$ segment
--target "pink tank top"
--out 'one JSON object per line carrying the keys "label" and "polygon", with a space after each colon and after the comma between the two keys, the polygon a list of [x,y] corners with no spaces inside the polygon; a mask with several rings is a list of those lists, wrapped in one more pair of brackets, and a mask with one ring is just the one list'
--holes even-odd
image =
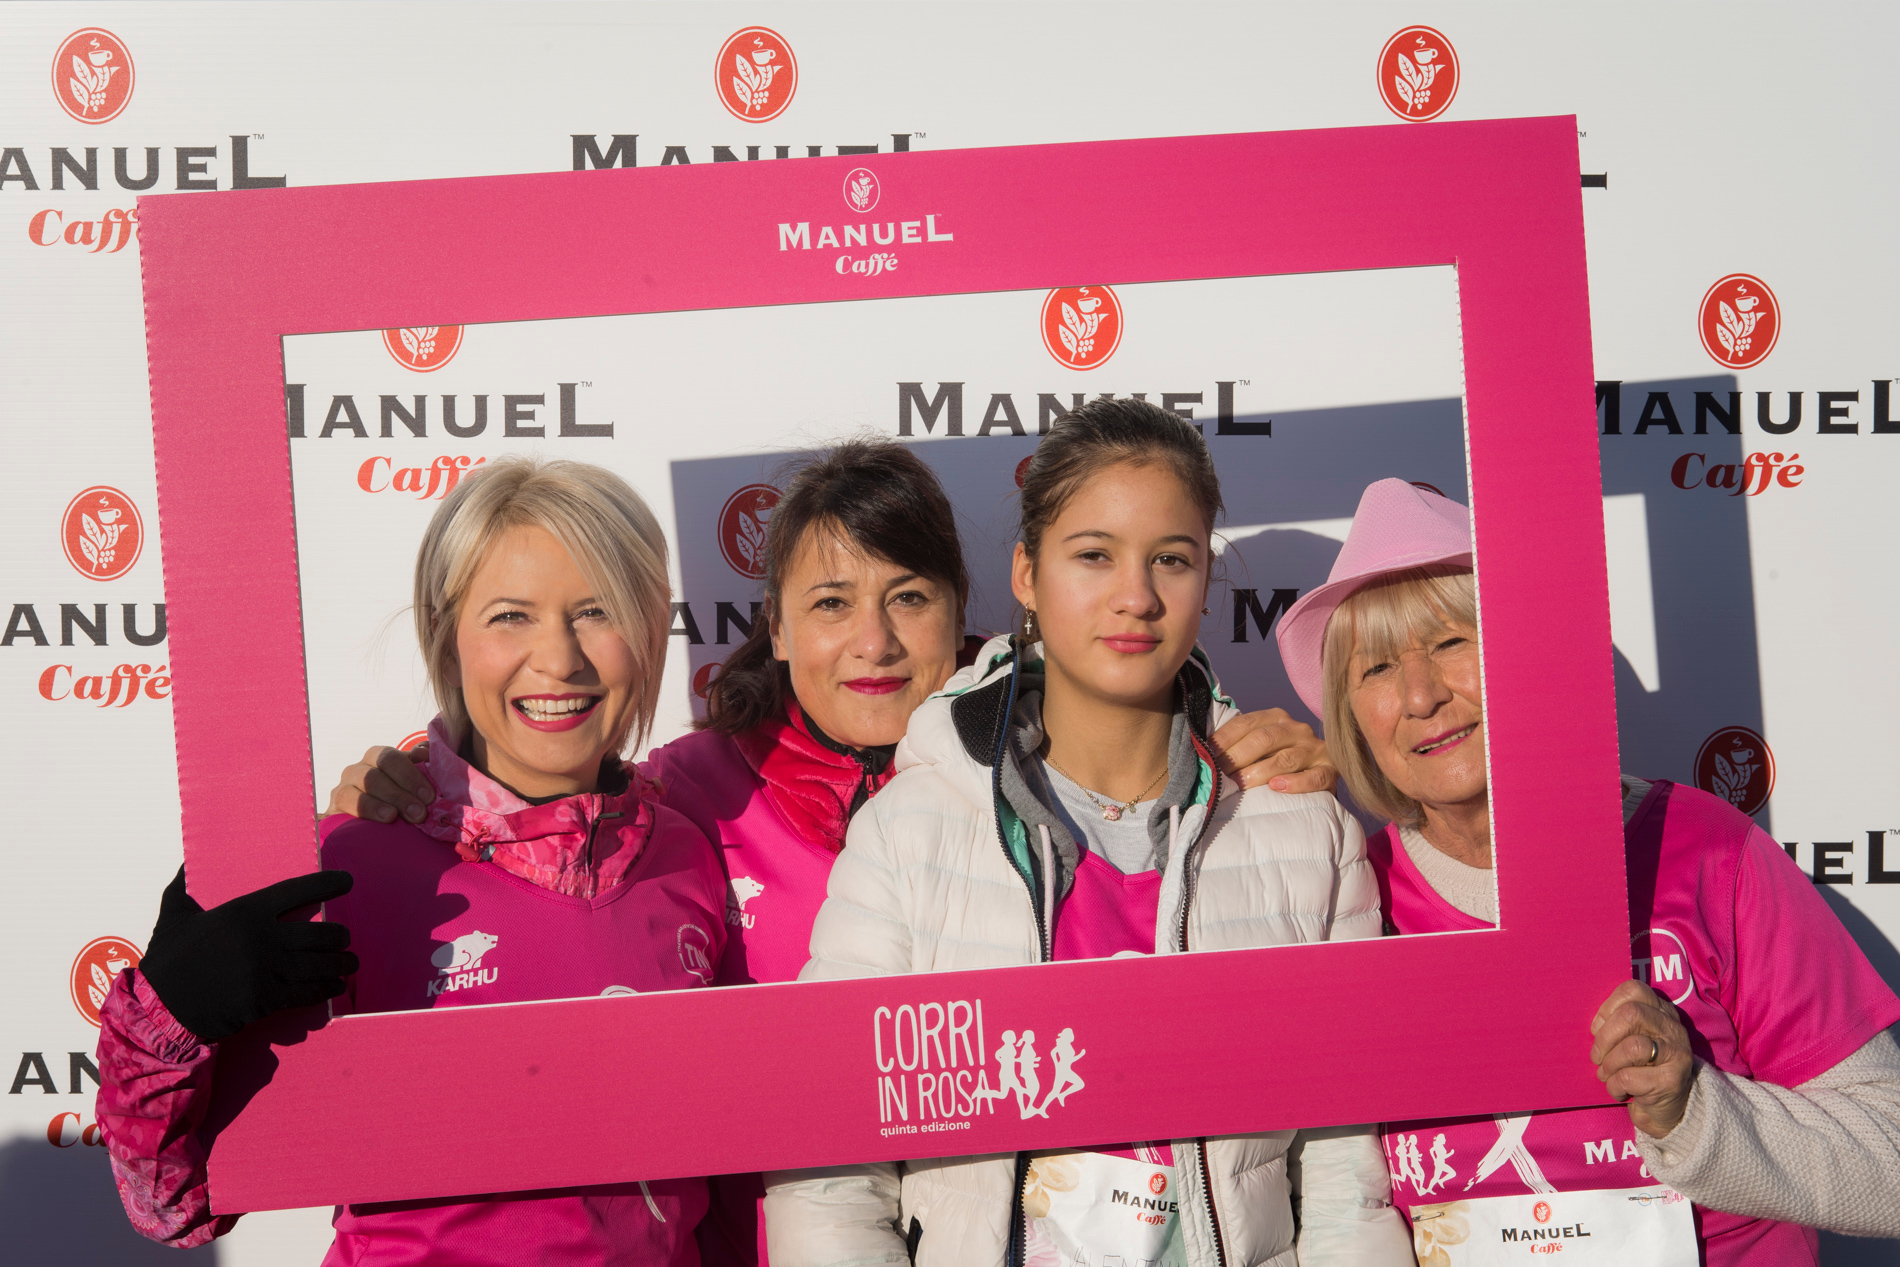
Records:
{"label": "pink tank top", "polygon": [[[1807,1082],[1846,1058],[1900,1017],[1900,1005],[1805,876],[1775,842],[1729,805],[1697,790],[1658,781],[1625,827],[1633,975],[1676,1003],[1697,1056],[1720,1070],[1787,1087]],[[1501,1196],[1638,1188],[1655,1184],[1639,1155],[1627,1109],[1613,1105],[1501,1118],[1487,1117],[1387,1124],[1383,1136],[1397,1205],[1408,1217],[1413,1206]],[[1770,1267],[1817,1262],[1818,1238],[1814,1229],[1694,1207],[1695,1226],[1708,1267]],[[1390,932],[1413,934],[1490,927],[1444,902],[1414,866],[1392,827],[1367,842]],[[1586,1052],[1588,1017],[1578,1017],[1578,1052]]]}
{"label": "pink tank top", "polygon": [[[362,966],[337,1011],[376,1012],[687,989],[710,985],[724,947],[723,878],[705,839],[678,819],[662,818],[622,882],[591,899],[554,893],[486,862],[461,862],[454,849],[410,826],[334,818],[324,822],[323,866],[350,870],[357,880],[351,893],[326,905],[326,916],[347,925]],[[708,1209],[705,1179],[681,1179],[606,1185],[544,1193],[509,1193],[339,1208],[335,1219],[336,1239],[325,1264],[414,1264],[437,1261],[497,1265],[530,1262],[576,1267],[614,1261],[683,1267],[699,1262],[693,1231]],[[480,1104],[480,1070],[443,1070],[444,1085]],[[643,1094],[639,1088],[613,1087],[609,1064],[603,1066],[602,1094]]]}

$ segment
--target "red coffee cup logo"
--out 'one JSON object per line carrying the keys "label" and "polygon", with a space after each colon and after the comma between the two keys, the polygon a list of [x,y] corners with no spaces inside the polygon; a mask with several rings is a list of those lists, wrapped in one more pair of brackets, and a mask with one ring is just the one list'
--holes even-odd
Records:
{"label": "red coffee cup logo", "polygon": [[96,939],[85,946],[74,960],[70,974],[71,1000],[84,1018],[95,1027],[100,1025],[100,1013],[115,978],[128,967],[136,967],[142,957],[141,951],[128,940],[108,937]]}
{"label": "red coffee cup logo", "polygon": [[866,213],[875,208],[881,195],[881,187],[876,175],[866,167],[853,168],[846,178],[843,191],[848,208],[857,213]]}
{"label": "red coffee cup logo", "polygon": [[1167,1175],[1160,1173],[1156,1173],[1150,1177],[1148,1185],[1152,1194],[1159,1196],[1166,1191],[1168,1184]]}
{"label": "red coffee cup logo", "polygon": [[71,117],[87,124],[101,124],[118,116],[130,101],[136,72],[125,44],[110,32],[97,28],[84,28],[67,37],[56,52],[52,67],[52,84],[59,103]]}
{"label": "red coffee cup logo", "polygon": [[738,573],[752,579],[764,578],[766,559],[765,548],[767,525],[781,495],[777,488],[766,484],[755,484],[741,488],[730,497],[720,512],[717,531],[721,551],[728,564]]}
{"label": "red coffee cup logo", "polygon": [[1534,1205],[1532,1213],[1535,1220],[1540,1224],[1547,1223],[1553,1214],[1548,1202],[1540,1201]]}
{"label": "red coffee cup logo", "polygon": [[797,87],[797,64],[790,46],[781,35],[765,27],[749,27],[732,34],[721,48],[715,62],[715,86],[721,101],[732,115],[749,122],[765,122],[778,116],[789,105]]}
{"label": "red coffee cup logo", "polygon": [[1107,286],[1062,287],[1051,291],[1045,300],[1041,313],[1041,331],[1045,347],[1058,362],[1071,369],[1092,369],[1106,362],[1118,347],[1122,333],[1122,308],[1114,292]]}
{"label": "red coffee cup logo", "polygon": [[1382,100],[1394,114],[1409,121],[1426,121],[1439,117],[1451,103],[1460,80],[1457,55],[1449,40],[1431,27],[1413,26],[1396,33],[1385,45],[1379,57],[1376,74]]}
{"label": "red coffee cup logo", "polygon": [[1772,291],[1755,276],[1734,273],[1716,282],[1703,297],[1699,312],[1699,331],[1703,347],[1714,360],[1728,368],[1739,369],[1757,365],[1769,355],[1778,339],[1780,320],[1778,303]]}
{"label": "red coffee cup logo", "polygon": [[130,570],[141,553],[143,541],[142,521],[133,502],[117,488],[95,485],[74,497],[63,514],[61,525],[62,546],[70,563],[83,575],[96,580],[114,580]]}
{"label": "red coffee cup logo", "polygon": [[463,326],[438,326],[389,329],[382,332],[383,343],[393,358],[407,369],[418,372],[431,372],[447,365],[459,348],[463,335]]}
{"label": "red coffee cup logo", "polygon": [[1756,814],[1771,799],[1776,771],[1772,753],[1762,736],[1747,727],[1731,726],[1716,731],[1705,740],[1697,754],[1694,769],[1696,783],[1702,790],[1725,800],[1746,815]]}

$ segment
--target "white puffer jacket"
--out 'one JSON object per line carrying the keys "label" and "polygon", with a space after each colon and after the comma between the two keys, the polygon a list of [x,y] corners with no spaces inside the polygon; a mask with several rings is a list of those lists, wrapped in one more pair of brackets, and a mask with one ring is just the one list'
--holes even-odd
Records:
{"label": "white puffer jacket", "polygon": [[[1066,890],[1078,856],[1062,831],[1060,857],[1045,834],[1037,843],[1008,801],[991,790],[1040,738],[1036,709],[1021,708],[1017,689],[1041,670],[1038,659],[1020,665],[1008,639],[1000,637],[915,713],[895,759],[899,774],[853,818],[812,935],[812,957],[799,979],[809,980],[1026,965],[1048,960],[1055,900]],[[1359,825],[1330,795],[1235,789],[1209,763],[1206,736],[1235,714],[1197,649],[1181,674],[1183,709],[1198,760],[1173,771],[1159,804],[1173,807],[1155,941],[1161,954],[1380,936],[1378,894]],[[1410,1240],[1390,1203],[1388,1169],[1370,1127],[1174,1141],[1182,1240],[1190,1267],[1291,1267],[1295,1264],[1413,1264]],[[1011,1258],[1021,1213],[1017,1155],[1004,1154],[782,1172],[767,1176],[766,1220],[773,1267],[834,1267],[913,1262],[921,1267],[999,1267]]]}

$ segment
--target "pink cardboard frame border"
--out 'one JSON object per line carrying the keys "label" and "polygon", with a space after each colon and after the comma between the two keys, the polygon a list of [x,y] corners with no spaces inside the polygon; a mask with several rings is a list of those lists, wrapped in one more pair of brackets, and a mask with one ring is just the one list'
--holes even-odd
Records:
{"label": "pink cardboard frame border", "polygon": [[[185,841],[192,893],[206,906],[314,866],[312,787],[280,336],[293,333],[1215,277],[1456,264],[1461,294],[1471,490],[1482,574],[1486,683],[1503,928],[1494,932],[914,977],[352,1017],[282,1016],[230,1040],[221,1053],[210,1180],[219,1211],[426,1197],[770,1168],[1550,1107],[1605,1099],[1585,1056],[1587,1018],[1628,969],[1614,711],[1575,121],[1565,117],[1100,143],[142,198],[139,213]],[[880,1124],[875,1011],[932,1000],[980,1000],[991,1025],[1073,1026],[1094,1087],[1153,1087],[1156,1035],[1165,1035],[1168,1095],[1079,1094],[1049,1119],[980,1114],[962,1130],[892,1134]],[[903,251],[902,268],[869,278],[838,271],[829,252],[780,248],[777,224],[841,222],[840,183],[850,166],[870,166],[883,186],[882,219],[928,222],[953,239]]]}

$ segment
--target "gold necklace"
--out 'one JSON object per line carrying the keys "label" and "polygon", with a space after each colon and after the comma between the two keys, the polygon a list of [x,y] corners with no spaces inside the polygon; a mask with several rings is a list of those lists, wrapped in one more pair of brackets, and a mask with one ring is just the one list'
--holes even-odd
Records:
{"label": "gold necklace", "polygon": [[1166,776],[1168,769],[1165,764],[1155,778],[1134,797],[1123,803],[1105,802],[1050,757],[1045,755],[1044,760],[1078,787],[1091,802],[1101,809],[1103,818],[1107,821],[1118,821],[1126,811],[1141,800]]}

